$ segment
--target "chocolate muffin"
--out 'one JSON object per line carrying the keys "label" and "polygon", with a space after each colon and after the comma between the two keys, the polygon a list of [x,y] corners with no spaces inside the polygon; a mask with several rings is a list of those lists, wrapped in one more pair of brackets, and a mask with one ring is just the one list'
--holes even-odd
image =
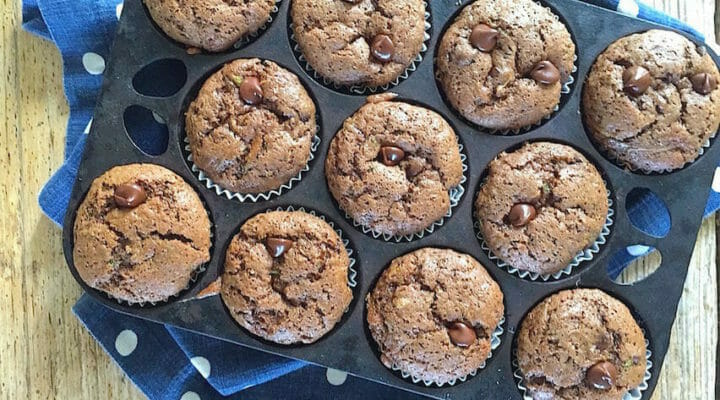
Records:
{"label": "chocolate muffin", "polygon": [[240,40],[258,31],[269,19],[275,5],[275,0],[248,0],[242,1],[210,0],[143,0],[153,20],[169,37],[192,48],[201,48],[211,52],[219,52],[227,49]]}
{"label": "chocolate muffin", "polygon": [[186,132],[190,145],[194,164],[217,185],[232,192],[247,193],[261,193],[278,188],[300,173],[309,161],[312,141],[317,129],[315,117],[316,111],[315,105],[296,75],[270,61],[255,59],[238,59],[227,64],[207,79],[186,113]]}
{"label": "chocolate muffin", "polygon": [[547,298],[531,310],[522,322],[517,338],[517,359],[527,393],[533,400],[621,400],[626,392],[641,385],[646,369],[646,346],[643,333],[626,306],[614,298],[599,290],[593,289],[575,289],[560,292]]}
{"label": "chocolate muffin", "polygon": [[646,172],[665,172],[678,169],[697,158],[702,147],[717,131],[720,124],[720,91],[716,88],[720,76],[717,66],[703,47],[699,47],[679,34],[662,30],[652,30],[622,38],[612,44],[598,57],[589,74],[584,88],[582,109],[587,128],[594,142],[621,165]]}
{"label": "chocolate muffin", "polygon": [[399,369],[413,377],[441,385],[464,377],[480,368],[490,355],[492,335],[502,319],[504,311],[503,295],[498,285],[477,260],[470,256],[447,249],[423,248],[393,260],[390,265],[382,274],[371,293],[367,297],[367,321],[372,335],[380,350],[382,363],[392,369]]}
{"label": "chocolate muffin", "polygon": [[292,0],[291,9],[294,37],[309,65],[320,75],[338,85],[376,87],[391,83],[405,71],[422,50],[425,37],[425,6],[422,0]]}
{"label": "chocolate muffin", "polygon": [[602,231],[609,209],[607,191],[603,179],[596,169],[582,154],[568,146],[545,142],[528,143],[516,151],[502,153],[489,164],[487,178],[480,188],[475,204],[476,217],[480,224],[480,233],[493,253],[513,268],[539,274],[552,274],[565,268],[578,253],[594,243]]}
{"label": "chocolate muffin", "polygon": [[245,222],[228,247],[221,287],[221,296],[232,316],[240,325],[255,335],[279,344],[310,343],[314,342],[331,330],[339,320],[351,302],[352,292],[348,285],[348,272],[350,261],[346,250],[339,236],[328,223],[317,217],[301,211],[273,211],[256,215]]}
{"label": "chocolate muffin", "polygon": [[84,200],[78,208],[74,224],[73,262],[78,273],[86,284],[116,299],[131,303],[161,302],[187,288],[198,268],[210,260],[210,223],[208,215],[198,195],[181,177],[163,167],[150,164],[131,164],[113,168],[94,180]]}
{"label": "chocolate muffin", "polygon": [[575,46],[567,29],[549,9],[532,0],[476,0],[464,8],[444,34],[440,42],[436,59],[436,75],[448,101],[466,119],[482,127],[502,131],[515,130],[535,124],[551,114],[559,103],[562,87],[570,78],[574,65]]}
{"label": "chocolate muffin", "polygon": [[459,185],[462,178],[462,164],[456,136],[450,125],[439,115],[431,110],[401,102],[387,101],[392,95],[379,95],[368,98],[369,102],[344,122],[343,126],[331,142],[325,165],[326,178],[331,192],[341,208],[357,223],[380,234],[403,236],[421,232],[446,215],[450,207],[450,189]]}

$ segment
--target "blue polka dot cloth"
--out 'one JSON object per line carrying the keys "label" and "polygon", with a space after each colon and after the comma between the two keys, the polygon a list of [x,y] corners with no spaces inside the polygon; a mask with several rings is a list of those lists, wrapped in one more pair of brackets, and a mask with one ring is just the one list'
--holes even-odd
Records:
{"label": "blue polka dot cloth", "polygon": [[[119,314],[95,302],[84,294],[73,308],[76,315],[94,337],[142,392],[152,399],[196,400],[226,397],[233,399],[319,399],[420,398],[414,395],[347,375],[344,371],[318,367],[241,347],[218,340]],[[102,76],[123,4],[118,0],[24,0],[23,5],[24,29],[56,43],[62,55],[64,70],[64,89],[71,110],[67,131],[64,163],[44,187],[39,196],[40,206],[50,219],[61,225],[92,119],[93,109],[100,89]],[[670,229],[670,218],[662,201],[651,192],[639,191],[628,199],[628,211],[635,226],[653,236],[663,236]],[[688,32],[703,40],[702,35],[690,27],[634,0],[586,0],[592,4],[663,24]],[[607,272],[614,278],[633,260],[653,250],[640,244],[631,246],[614,256]],[[718,168],[705,212],[706,216],[720,208],[720,173]],[[160,117],[150,118],[139,113],[129,124],[142,124],[143,129],[167,129]],[[153,147],[166,144],[145,143],[143,147],[152,153]]]}

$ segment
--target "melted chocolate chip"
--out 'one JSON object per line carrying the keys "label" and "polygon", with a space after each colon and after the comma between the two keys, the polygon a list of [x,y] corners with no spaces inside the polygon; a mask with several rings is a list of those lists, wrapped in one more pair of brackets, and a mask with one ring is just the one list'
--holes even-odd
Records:
{"label": "melted chocolate chip", "polygon": [[560,80],[560,73],[558,69],[549,61],[541,61],[534,67],[530,74],[533,79],[539,83],[548,85],[556,83]]}
{"label": "melted chocolate chip", "polygon": [[281,256],[293,246],[293,242],[291,240],[280,238],[268,237],[265,242],[265,245],[268,251],[273,258],[277,258]]}
{"label": "melted chocolate chip", "polygon": [[699,73],[691,77],[691,81],[693,86],[693,89],[700,94],[705,95],[710,93],[717,88],[717,82],[716,78],[712,75],[707,73]]}
{"label": "melted chocolate chip", "polygon": [[519,203],[514,205],[513,205],[508,216],[508,220],[512,226],[516,227],[520,227],[524,226],[535,218],[537,214],[535,207],[532,205],[524,203]]}
{"label": "melted chocolate chip", "polygon": [[390,166],[394,166],[399,164],[405,157],[405,152],[401,148],[393,146],[381,146],[379,157],[381,162],[385,165]]}
{"label": "melted chocolate chip", "polygon": [[451,342],[457,346],[462,347],[467,347],[473,344],[476,340],[476,333],[472,327],[462,322],[452,322],[447,328],[448,332]]}
{"label": "melted chocolate chip", "polygon": [[586,373],[586,382],[592,387],[602,390],[607,390],[613,387],[617,378],[618,371],[614,364],[606,361],[602,361],[595,364],[588,369]]}
{"label": "melted chocolate chip", "polygon": [[479,24],[474,27],[471,33],[470,40],[471,44],[478,49],[484,52],[490,52],[496,47],[498,39],[499,33],[497,30],[485,24]]}
{"label": "melted chocolate chip", "polygon": [[386,62],[390,61],[394,53],[394,44],[390,37],[383,34],[378,34],[373,40],[371,46],[371,52],[374,58],[382,62]]}
{"label": "melted chocolate chip", "polygon": [[240,95],[245,102],[246,103],[252,105],[256,105],[262,102],[263,96],[263,92],[258,78],[253,76],[244,78],[239,86]]}
{"label": "melted chocolate chip", "polygon": [[141,186],[135,183],[129,183],[127,184],[123,184],[116,187],[114,193],[114,201],[117,206],[121,208],[134,208],[145,202],[147,198],[145,191]]}
{"label": "melted chocolate chip", "polygon": [[625,92],[634,97],[642,95],[649,87],[652,81],[649,71],[643,67],[639,66],[633,66],[626,69],[623,74],[623,88]]}

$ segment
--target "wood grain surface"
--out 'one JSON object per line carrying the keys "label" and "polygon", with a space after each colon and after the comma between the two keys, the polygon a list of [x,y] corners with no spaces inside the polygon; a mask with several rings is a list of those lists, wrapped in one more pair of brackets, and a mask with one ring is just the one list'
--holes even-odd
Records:
{"label": "wood grain surface", "polygon": [[[0,0],[0,147],[0,312],[0,399],[138,399],[143,397],[93,339],[72,314],[70,308],[82,293],[65,266],[61,246],[61,231],[42,214],[37,204],[37,194],[44,183],[62,163],[65,125],[68,117],[68,108],[62,92],[62,61],[54,45],[21,30],[21,0]],[[715,399],[715,378],[718,319],[716,226],[713,217],[704,222],[697,241],[676,323],[673,329],[670,348],[653,400]],[[654,0],[647,3],[691,23],[715,42],[715,0]],[[640,274],[652,263],[652,259],[637,263],[632,273]]]}

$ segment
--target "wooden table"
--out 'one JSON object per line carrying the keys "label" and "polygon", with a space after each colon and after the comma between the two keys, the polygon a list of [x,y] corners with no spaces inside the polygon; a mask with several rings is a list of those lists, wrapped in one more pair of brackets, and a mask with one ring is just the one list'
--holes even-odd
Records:
{"label": "wooden table", "polygon": [[[66,268],[61,246],[61,230],[43,216],[37,204],[37,193],[51,174],[62,163],[65,125],[68,115],[68,108],[62,92],[62,63],[58,52],[52,44],[21,31],[21,0],[0,0],[0,202],[0,314],[0,399],[131,399],[143,397],[85,330],[69,310],[82,292]],[[715,217],[711,217],[702,225],[672,336],[672,341],[654,399],[715,399],[715,379],[718,318]],[[671,14],[691,22],[715,43],[715,0],[655,0],[647,2]],[[639,272],[651,262],[637,264]]]}

